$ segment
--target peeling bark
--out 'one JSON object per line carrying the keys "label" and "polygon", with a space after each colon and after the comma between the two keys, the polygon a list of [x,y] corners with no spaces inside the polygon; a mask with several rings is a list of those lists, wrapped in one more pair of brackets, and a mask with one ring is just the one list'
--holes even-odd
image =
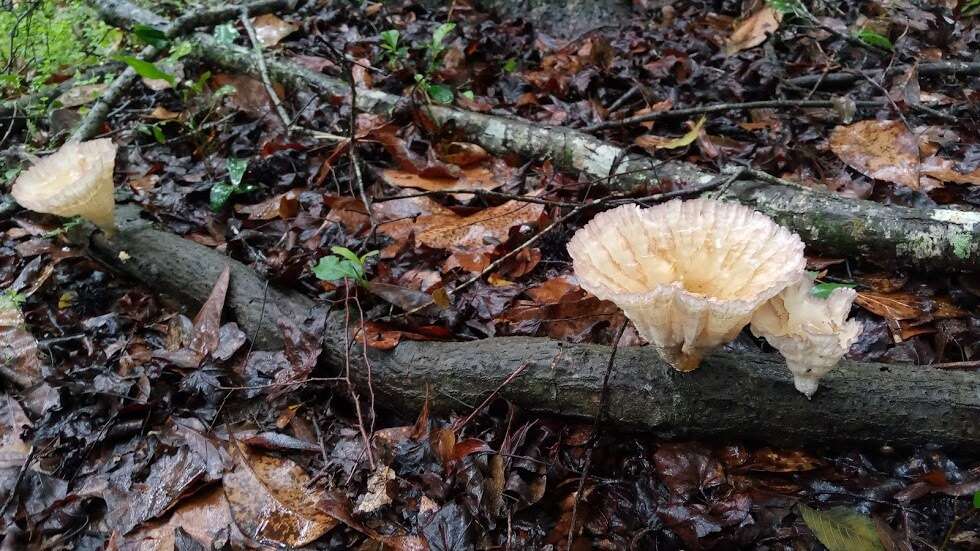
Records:
{"label": "peeling bark", "polygon": [[[685,375],[666,366],[651,347],[627,347],[618,352],[611,381],[610,418],[617,427],[675,436],[754,439],[777,445],[808,443],[907,446],[934,443],[954,448],[975,448],[980,441],[980,377],[977,373],[938,370],[929,367],[845,362],[822,381],[820,389],[811,401],[794,389],[791,376],[779,355],[716,354],[706,359],[699,370]],[[374,392],[387,409],[411,418],[425,401],[428,386],[435,410],[469,412],[460,403],[477,404],[520,366],[527,363],[526,371],[503,389],[501,396],[533,412],[585,418],[595,414],[610,347],[570,344],[543,338],[505,337],[469,342],[402,342],[393,352],[370,351]],[[152,227],[144,221],[120,222],[120,230],[112,240],[98,234],[91,245],[105,260],[152,288],[199,304],[206,299],[218,274],[229,264],[232,275],[225,308],[250,335],[254,335],[260,348],[280,344],[276,322],[281,316],[300,318],[312,304],[308,298],[268,286],[248,267],[213,250]],[[324,361],[334,370],[344,367],[344,312],[332,313],[325,328]],[[365,370],[355,365],[357,384],[366,391]],[[124,262],[118,259],[123,250],[130,257]]]}

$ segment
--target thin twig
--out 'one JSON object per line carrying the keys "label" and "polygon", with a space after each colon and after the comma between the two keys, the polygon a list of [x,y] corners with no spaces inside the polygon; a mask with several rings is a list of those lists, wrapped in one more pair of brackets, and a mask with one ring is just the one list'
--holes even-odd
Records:
{"label": "thin twig", "polygon": [[600,398],[597,413],[593,420],[586,457],[573,504],[572,514],[569,529],[567,550],[571,551],[574,538],[574,530],[578,507],[592,462],[592,457],[598,441],[598,434],[601,423],[606,413],[609,397],[609,381],[613,368],[618,346],[628,324],[625,320],[620,327],[613,343],[600,391]]}
{"label": "thin twig", "polygon": [[453,426],[453,431],[458,433],[463,428],[498,395],[501,390],[508,384],[522,374],[529,364],[525,361],[516,369],[497,387],[489,395],[479,406],[475,407],[467,417]]}
{"label": "thin twig", "polygon": [[286,111],[281,102],[272,84],[263,52],[261,43],[258,39],[257,34],[248,14],[247,8],[242,6],[239,18],[252,44],[255,59],[260,75],[260,79],[284,127],[287,136],[290,135],[290,125],[292,119]]}
{"label": "thin twig", "polygon": [[[688,108],[674,109],[643,114],[614,121],[609,121],[587,127],[581,130],[588,133],[612,128],[616,128],[638,124],[644,122],[702,114],[732,111],[766,108],[779,109],[804,108],[832,108],[836,105],[831,100],[784,100],[770,100],[734,103],[721,103]],[[855,101],[855,105],[860,108],[877,108],[882,106],[885,102],[878,100]]]}

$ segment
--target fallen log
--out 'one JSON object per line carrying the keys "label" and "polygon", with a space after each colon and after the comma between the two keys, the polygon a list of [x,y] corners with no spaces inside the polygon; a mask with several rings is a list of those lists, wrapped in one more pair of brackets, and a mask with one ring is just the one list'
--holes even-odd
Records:
{"label": "fallen log", "polygon": [[[627,347],[617,353],[610,383],[610,421],[617,427],[674,436],[750,439],[788,445],[804,443],[908,446],[934,443],[952,448],[975,449],[980,440],[980,375],[972,372],[939,370],[925,366],[873,364],[846,362],[822,380],[819,392],[809,401],[794,389],[790,374],[779,355],[716,354],[708,358],[699,370],[685,375],[666,366],[651,347]],[[522,365],[524,370],[499,395],[532,412],[584,418],[595,414],[603,375],[610,357],[610,347],[567,343],[543,338],[504,337],[470,342],[402,342],[390,353],[369,349],[374,393],[385,408],[410,416],[419,410],[429,393],[434,409],[470,413],[463,404],[478,404]],[[281,316],[299,318],[314,304],[306,297],[270,287],[246,266],[211,249],[153,227],[127,210],[130,219],[120,221],[120,230],[112,240],[97,233],[91,248],[105,261],[154,289],[201,304],[224,266],[231,266],[231,281],[225,307],[261,348],[276,347],[281,343],[276,322]],[[342,369],[344,362],[344,312],[331,313],[325,330],[324,359],[331,369]],[[359,364],[353,370],[360,390],[367,391],[366,370]]]}
{"label": "fallen log", "polygon": [[[939,208],[914,209],[852,199],[825,192],[756,179],[730,185],[724,198],[749,204],[802,235],[811,252],[829,256],[852,257],[859,255],[883,266],[949,272],[980,270],[980,213]],[[561,127],[549,127],[522,120],[488,115],[432,104],[426,111],[439,124],[452,123],[463,135],[496,155],[517,154],[529,159],[549,159],[560,169],[602,181],[610,188],[627,192],[662,191],[674,186],[701,186],[719,177],[690,164],[676,161],[661,162],[634,153],[581,132]],[[288,62],[269,59],[267,63],[269,77],[293,89],[311,88],[326,96],[342,97],[349,94],[347,82]],[[208,34],[198,33],[191,38],[196,43],[191,53],[203,62],[259,77],[261,72],[254,53],[242,47],[220,43]],[[117,23],[161,25],[164,20],[123,0],[98,0],[94,2],[106,20]],[[387,115],[406,99],[374,90],[359,90],[356,95],[357,109]]]}

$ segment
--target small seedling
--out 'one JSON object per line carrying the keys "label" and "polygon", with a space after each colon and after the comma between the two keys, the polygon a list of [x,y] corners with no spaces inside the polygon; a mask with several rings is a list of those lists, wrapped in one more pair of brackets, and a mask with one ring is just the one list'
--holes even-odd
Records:
{"label": "small seedling", "polygon": [[378,254],[377,250],[371,251],[359,257],[356,253],[347,248],[339,246],[332,246],[331,250],[334,254],[320,258],[317,264],[311,268],[313,273],[318,279],[325,281],[338,282],[349,279],[362,286],[366,285],[367,281],[365,277],[365,266],[367,259]]}
{"label": "small seedling", "polygon": [[893,50],[894,47],[891,41],[886,37],[868,29],[861,29],[856,33],[856,37],[866,44],[876,47],[888,50]]}
{"label": "small seedling", "polygon": [[227,164],[228,176],[227,181],[222,181],[217,183],[212,186],[210,194],[210,206],[213,211],[217,212],[222,210],[232,196],[247,193],[255,190],[256,186],[249,184],[243,184],[242,180],[249,163],[249,159],[228,158],[226,164]]}
{"label": "small seedling", "polygon": [[47,238],[53,238],[67,233],[84,223],[84,219],[76,216],[63,223],[60,227],[42,234],[42,237]]}
{"label": "small seedling", "polygon": [[811,294],[816,297],[822,299],[827,299],[834,290],[840,288],[854,288],[855,284],[829,283],[820,283],[813,286],[811,290]]}
{"label": "small seedling", "polygon": [[408,56],[408,48],[400,45],[400,34],[398,30],[390,29],[380,33],[381,43],[380,47],[384,53],[389,69],[396,70]]}
{"label": "small seedling", "polygon": [[12,289],[8,289],[1,293],[0,294],[0,310],[15,309],[19,310],[26,300],[26,296]]}

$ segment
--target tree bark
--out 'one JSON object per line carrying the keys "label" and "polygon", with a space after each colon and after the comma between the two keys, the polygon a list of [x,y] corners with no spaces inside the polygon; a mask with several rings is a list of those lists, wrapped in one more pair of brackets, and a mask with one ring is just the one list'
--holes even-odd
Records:
{"label": "tree bark", "polygon": [[[684,375],[665,365],[651,347],[626,347],[617,352],[611,383],[610,418],[617,428],[677,436],[754,439],[777,445],[806,443],[909,446],[930,443],[973,450],[980,441],[980,377],[976,373],[942,370],[921,366],[845,362],[824,379],[812,401],[795,391],[790,374],[779,355],[716,354],[706,359],[699,370]],[[505,337],[469,342],[402,342],[391,352],[369,350],[375,396],[386,409],[411,417],[429,396],[433,409],[466,412],[485,398],[513,372],[526,364],[524,371],[501,391],[501,396],[532,412],[586,418],[596,413],[602,379],[612,350],[606,346],[571,344],[542,338]],[[225,307],[262,349],[280,344],[276,320],[284,316],[300,318],[313,303],[306,297],[269,287],[248,267],[213,250],[152,227],[131,214],[133,209],[123,208],[120,215],[130,215],[113,239],[97,234],[91,246],[107,262],[127,272],[151,288],[199,303],[206,299],[217,276],[229,264],[232,275]],[[344,366],[344,312],[333,312],[325,329],[324,361],[335,370]],[[367,391],[366,370],[359,363],[352,368],[361,391]],[[124,250],[129,259],[119,260]]]}

